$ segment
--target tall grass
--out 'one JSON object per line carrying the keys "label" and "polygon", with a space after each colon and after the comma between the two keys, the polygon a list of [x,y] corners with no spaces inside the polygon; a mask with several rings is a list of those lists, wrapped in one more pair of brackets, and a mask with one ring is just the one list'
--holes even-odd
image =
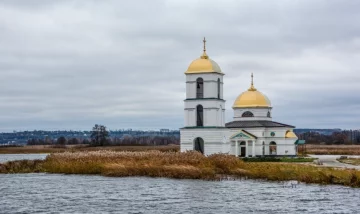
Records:
{"label": "tall grass", "polygon": [[184,153],[151,151],[143,152],[124,152],[98,151],[96,152],[89,152],[67,153],[52,154],[46,158],[43,168],[48,172],[55,173],[83,174],[99,174],[107,176],[143,176],[158,177],[181,178],[215,180],[220,179],[226,176],[262,179],[277,181],[296,180],[307,183],[332,184],[337,184],[358,187],[360,187],[360,171],[344,169],[323,168],[315,166],[302,164],[245,162],[233,156],[222,154],[217,154],[206,157],[196,152],[188,152]]}
{"label": "tall grass", "polygon": [[102,151],[86,152],[70,153],[68,152],[49,155],[44,164],[44,169],[48,172],[57,173],[80,174],[100,174],[108,176],[141,176],[160,177],[181,178],[204,179],[216,179],[219,175],[228,173],[244,164],[235,157],[224,155],[213,155],[208,158],[196,152],[189,152],[185,153],[152,151],[144,152],[124,152]]}
{"label": "tall grass", "polygon": [[296,180],[307,183],[330,184],[338,184],[356,187],[360,187],[360,171],[345,169],[324,168],[306,164],[257,162],[245,162],[233,156],[222,154],[217,154],[206,157],[196,152],[184,152],[186,153],[153,151],[131,152],[94,151],[88,152],[73,152],[55,153],[48,156],[44,161],[26,162],[9,162],[4,164],[0,164],[0,172],[6,173],[13,172],[33,172],[31,171],[54,173],[77,174],[97,174],[107,176],[119,176],[117,177],[132,176],[166,177],[170,178],[189,179],[219,180],[225,177],[261,179],[276,181]]}

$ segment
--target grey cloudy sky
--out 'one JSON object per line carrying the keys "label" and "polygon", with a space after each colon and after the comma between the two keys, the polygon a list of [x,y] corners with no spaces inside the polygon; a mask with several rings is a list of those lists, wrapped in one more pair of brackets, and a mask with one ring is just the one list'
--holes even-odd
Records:
{"label": "grey cloudy sky", "polygon": [[250,86],[250,72],[254,72],[256,87],[271,99],[273,106],[273,117],[275,121],[291,124],[301,128],[360,128],[360,0],[285,0],[281,1],[239,0],[150,0],[121,1],[117,0],[98,1],[92,0],[0,0],[0,131],[43,129],[49,130],[60,129],[88,130],[96,123],[105,124],[111,129],[128,128],[143,129],[176,128],[183,127],[183,100],[185,96],[185,71],[192,60],[200,56],[202,47],[202,37],[206,35],[208,53],[220,66],[225,74],[224,87],[227,121],[232,120],[233,112],[231,107],[236,97]]}

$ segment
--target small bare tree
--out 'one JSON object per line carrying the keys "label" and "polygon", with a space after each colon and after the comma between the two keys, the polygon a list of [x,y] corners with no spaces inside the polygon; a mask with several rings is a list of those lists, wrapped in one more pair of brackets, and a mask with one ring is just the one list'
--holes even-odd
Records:
{"label": "small bare tree", "polygon": [[92,130],[91,135],[91,145],[96,146],[103,146],[107,144],[107,140],[109,135],[109,133],[106,129],[106,127],[102,125],[95,124],[95,125]]}

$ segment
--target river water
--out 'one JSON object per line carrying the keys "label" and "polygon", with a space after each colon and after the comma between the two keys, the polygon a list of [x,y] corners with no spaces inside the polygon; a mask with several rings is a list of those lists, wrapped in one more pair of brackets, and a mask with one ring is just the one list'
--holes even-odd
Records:
{"label": "river water", "polygon": [[30,160],[39,159],[45,159],[48,154],[0,154],[0,163],[6,162],[8,161],[19,160],[26,159]]}
{"label": "river water", "polygon": [[295,188],[291,188],[288,184],[251,180],[221,181],[216,182],[196,180],[182,180],[159,178],[136,177],[116,178],[97,176],[46,174],[41,173],[37,174],[0,174],[0,213],[139,213],[202,213],[206,214],[215,213],[312,213],[359,213],[360,207],[360,189],[331,185],[325,186],[300,184]]}

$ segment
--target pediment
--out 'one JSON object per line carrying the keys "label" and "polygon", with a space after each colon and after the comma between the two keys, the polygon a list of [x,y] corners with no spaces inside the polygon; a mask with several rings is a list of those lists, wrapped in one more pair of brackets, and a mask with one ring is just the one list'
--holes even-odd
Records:
{"label": "pediment", "polygon": [[242,130],[237,133],[231,136],[230,139],[234,139],[238,138],[245,139],[254,139],[258,138],[254,135],[250,133],[245,131],[246,130]]}

